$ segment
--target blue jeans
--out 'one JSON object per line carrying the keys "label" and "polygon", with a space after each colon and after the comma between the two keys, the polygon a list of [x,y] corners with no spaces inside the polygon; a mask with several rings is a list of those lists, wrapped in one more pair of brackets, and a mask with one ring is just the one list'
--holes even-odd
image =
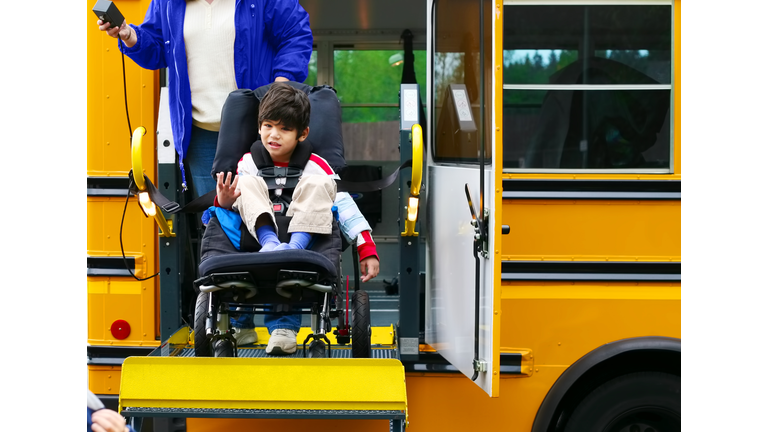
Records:
{"label": "blue jeans", "polygon": [[216,150],[219,133],[192,126],[190,141],[186,157],[185,164],[188,168],[188,173],[192,178],[194,198],[196,198],[216,189],[216,181],[211,175],[212,168]]}
{"label": "blue jeans", "polygon": [[[270,334],[276,329],[290,329],[295,331],[298,333],[301,327],[301,314],[286,315],[274,314],[264,314],[264,324],[267,328]],[[251,328],[255,327],[254,319],[254,315],[248,314],[241,314],[237,319],[231,318],[230,321],[233,327],[242,328]]]}

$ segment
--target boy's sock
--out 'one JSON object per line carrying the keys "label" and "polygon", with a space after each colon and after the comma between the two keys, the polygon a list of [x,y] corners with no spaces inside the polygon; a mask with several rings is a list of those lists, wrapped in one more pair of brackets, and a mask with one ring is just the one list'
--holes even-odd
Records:
{"label": "boy's sock", "polygon": [[281,243],[273,250],[306,249],[313,235],[305,232],[295,232],[291,234],[291,238],[289,243]]}
{"label": "boy's sock", "polygon": [[261,247],[260,252],[266,252],[276,250],[274,249],[281,244],[274,229],[271,225],[265,225],[257,229],[257,239]]}

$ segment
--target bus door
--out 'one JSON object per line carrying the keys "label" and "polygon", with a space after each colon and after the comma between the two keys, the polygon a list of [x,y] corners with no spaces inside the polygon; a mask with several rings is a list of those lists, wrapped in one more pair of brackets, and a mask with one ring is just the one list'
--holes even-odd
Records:
{"label": "bus door", "polygon": [[427,343],[492,397],[498,397],[499,375],[499,294],[496,274],[500,271],[499,257],[496,253],[501,217],[500,213],[501,165],[495,150],[500,134],[494,126],[495,84],[497,77],[492,66],[494,56],[492,40],[493,28],[502,23],[493,3],[479,0],[436,0],[428,2],[428,59],[426,189],[427,212],[421,226],[427,237],[426,262],[425,337]]}

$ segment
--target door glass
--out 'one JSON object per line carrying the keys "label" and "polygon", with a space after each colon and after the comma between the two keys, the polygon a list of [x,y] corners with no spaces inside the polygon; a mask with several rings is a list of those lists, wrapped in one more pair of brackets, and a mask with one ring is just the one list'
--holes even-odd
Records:
{"label": "door glass", "polygon": [[[345,145],[345,157],[348,161],[399,161],[398,141],[399,137],[399,92],[404,70],[408,65],[404,60],[402,50],[370,50],[336,49],[334,53],[334,85],[342,107],[342,129]],[[417,81],[420,85],[422,101],[426,99],[426,52],[422,50],[414,50],[414,60],[413,67]]]}

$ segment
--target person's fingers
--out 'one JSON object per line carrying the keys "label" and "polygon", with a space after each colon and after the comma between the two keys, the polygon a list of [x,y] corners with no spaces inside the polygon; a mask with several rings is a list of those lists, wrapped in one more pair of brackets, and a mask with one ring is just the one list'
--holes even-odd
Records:
{"label": "person's fingers", "polygon": [[[106,432],[124,432],[126,423],[126,419],[116,412],[108,409],[102,409],[93,413],[91,418],[94,426],[98,426],[102,430]],[[93,427],[94,432],[102,432]]]}
{"label": "person's fingers", "polygon": [[369,270],[368,262],[364,261],[361,265],[361,273],[362,275],[361,280],[362,282],[366,282],[372,278],[372,277]]}
{"label": "person's fingers", "polygon": [[229,172],[227,172],[225,184],[229,187],[230,187],[231,183],[231,171]]}
{"label": "person's fingers", "polygon": [[239,180],[239,176],[237,175],[235,175],[232,183],[232,187],[235,188],[236,188]]}

